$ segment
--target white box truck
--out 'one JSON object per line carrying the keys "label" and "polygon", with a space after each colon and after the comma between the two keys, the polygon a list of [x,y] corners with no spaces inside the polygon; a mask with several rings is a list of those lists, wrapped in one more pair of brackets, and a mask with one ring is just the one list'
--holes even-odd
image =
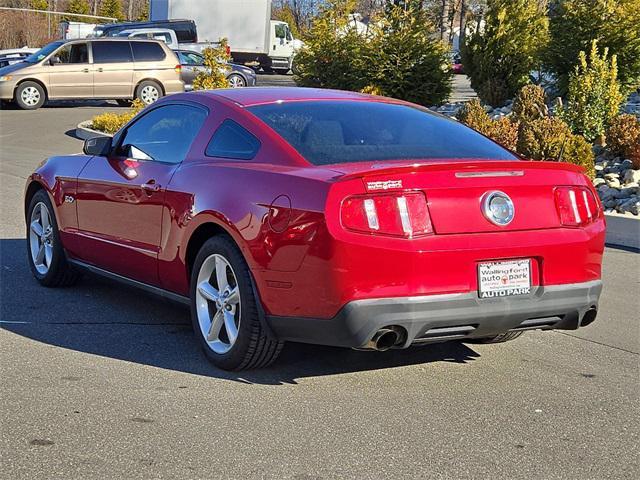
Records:
{"label": "white box truck", "polygon": [[291,67],[295,51],[302,43],[293,38],[288,23],[271,20],[271,0],[150,0],[150,20],[164,20],[178,18],[186,18],[195,20],[199,40],[215,42],[222,38],[227,38],[234,62],[252,66],[256,68],[261,67],[266,71],[274,70],[285,74]]}

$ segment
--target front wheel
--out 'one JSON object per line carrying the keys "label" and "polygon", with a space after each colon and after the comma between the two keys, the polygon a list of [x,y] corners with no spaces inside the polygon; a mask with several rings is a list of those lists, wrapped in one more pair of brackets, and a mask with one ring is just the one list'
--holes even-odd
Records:
{"label": "front wheel", "polygon": [[227,78],[230,87],[233,88],[242,88],[247,86],[247,82],[246,81],[241,75],[237,74],[230,74]]}
{"label": "front wheel", "polygon": [[34,195],[29,204],[27,215],[27,245],[29,265],[34,276],[41,285],[51,287],[67,286],[76,282],[80,274],[68,263],[60,240],[58,228],[52,205],[45,191],[41,190]]}
{"label": "front wheel", "polygon": [[27,81],[20,84],[16,89],[14,99],[17,104],[21,109],[28,110],[34,110],[43,106],[46,99],[46,94],[44,88],[36,82]]}
{"label": "front wheel", "polygon": [[137,87],[136,92],[136,97],[140,100],[146,105],[150,105],[156,101],[164,95],[163,91],[161,87],[158,83],[154,81],[149,80],[143,82]]}
{"label": "front wheel", "polygon": [[228,237],[216,236],[206,241],[197,255],[191,275],[191,313],[194,332],[209,359],[218,367],[227,370],[237,370],[264,367],[272,363],[280,353],[283,343],[269,337],[265,331],[259,317],[257,301],[255,297],[249,268],[237,247]]}

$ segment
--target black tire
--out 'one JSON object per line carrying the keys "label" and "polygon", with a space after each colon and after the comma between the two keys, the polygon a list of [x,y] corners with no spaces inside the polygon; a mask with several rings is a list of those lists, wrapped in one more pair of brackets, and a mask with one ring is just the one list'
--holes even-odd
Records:
{"label": "black tire", "polygon": [[22,109],[27,110],[34,110],[43,106],[46,100],[46,93],[43,87],[38,83],[30,81],[26,81],[18,85],[15,91],[14,98],[15,103]]}
{"label": "black tire", "polygon": [[132,104],[132,100],[124,99],[117,99],[116,101],[119,106],[124,107],[130,107]]}
{"label": "black tire", "polygon": [[[225,236],[215,236],[206,241],[196,257],[192,271],[190,296],[191,300],[191,313],[193,330],[207,357],[214,365],[225,370],[240,370],[266,367],[275,361],[285,343],[269,337],[262,324],[259,317],[259,310],[254,293],[252,278],[249,268],[240,251],[231,239]],[[227,353],[217,353],[208,344],[199,322],[196,304],[196,295],[199,273],[205,261],[213,255],[220,255],[229,263],[235,275],[240,295],[240,309],[241,315],[238,327],[238,337]]]}
{"label": "black tire", "polygon": [[[80,278],[80,273],[71,266],[67,260],[65,252],[60,239],[57,223],[52,205],[48,195],[43,189],[35,193],[30,202],[26,213],[27,233],[27,256],[29,265],[32,272],[37,281],[42,285],[48,287],[61,287],[73,285]],[[31,249],[31,225],[34,209],[42,204],[47,207],[51,229],[50,238],[52,246],[52,251],[51,260],[46,272],[39,271],[34,261]]]}
{"label": "black tire", "polygon": [[[245,78],[241,75],[236,73],[232,73],[228,75],[227,79],[229,83],[229,85],[233,88],[240,88],[245,87],[247,86],[247,82]],[[234,81],[238,82],[238,84],[234,87],[230,84]]]}
{"label": "black tire", "polygon": [[478,343],[490,344],[495,343],[501,343],[513,340],[521,336],[525,332],[521,331],[511,331],[501,334],[497,335],[497,336],[478,339]]}
{"label": "black tire", "polygon": [[[142,82],[137,86],[136,91],[136,98],[142,101],[146,106],[156,101],[164,96],[163,90],[161,86],[157,81],[147,80]],[[157,95],[154,100],[150,101],[150,97],[145,93],[152,90],[155,90]]]}

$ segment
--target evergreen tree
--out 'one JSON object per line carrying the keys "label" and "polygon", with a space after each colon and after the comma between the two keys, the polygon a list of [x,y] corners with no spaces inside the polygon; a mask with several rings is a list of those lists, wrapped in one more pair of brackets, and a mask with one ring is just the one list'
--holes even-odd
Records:
{"label": "evergreen tree", "polygon": [[548,40],[548,21],[544,7],[540,2],[529,0],[489,0],[484,27],[479,24],[474,32],[468,36],[461,50],[465,70],[471,80],[471,84],[483,102],[496,106],[502,105],[506,100],[514,96],[521,87],[529,82],[529,75],[532,70],[539,68],[541,60],[541,54]]}
{"label": "evergreen tree", "polygon": [[99,15],[102,16],[115,18],[118,20],[123,20],[124,17],[121,0],[102,0],[99,10]]}
{"label": "evergreen tree", "polygon": [[557,0],[550,6],[550,40],[545,56],[545,63],[549,70],[558,76],[561,92],[565,94],[570,75],[578,63],[579,52],[591,50],[591,41],[597,40],[600,48],[608,48],[609,54],[617,56],[619,81],[626,90],[640,86],[640,0]]}
{"label": "evergreen tree", "polygon": [[[69,13],[84,14],[89,14],[90,8],[88,0],[70,0],[68,5],[66,9]],[[89,19],[81,17],[71,16],[64,16],[64,20],[70,21],[89,22]]]}

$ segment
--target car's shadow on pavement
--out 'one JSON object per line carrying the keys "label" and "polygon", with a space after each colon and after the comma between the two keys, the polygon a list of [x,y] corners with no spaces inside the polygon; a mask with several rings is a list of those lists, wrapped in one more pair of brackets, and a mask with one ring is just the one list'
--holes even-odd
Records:
{"label": "car's shadow on pavement", "polygon": [[27,264],[25,239],[2,239],[0,243],[0,325],[3,329],[39,342],[77,351],[176,371],[243,382],[269,385],[294,384],[300,378],[381,369],[434,362],[466,363],[481,356],[463,343],[452,342],[411,349],[383,352],[364,352],[347,349],[290,343],[286,345],[280,357],[271,367],[260,370],[237,372],[225,372],[214,367],[206,359],[192,333],[188,310],[137,290],[87,275],[82,278],[75,287],[56,289],[42,288],[33,278]]}

